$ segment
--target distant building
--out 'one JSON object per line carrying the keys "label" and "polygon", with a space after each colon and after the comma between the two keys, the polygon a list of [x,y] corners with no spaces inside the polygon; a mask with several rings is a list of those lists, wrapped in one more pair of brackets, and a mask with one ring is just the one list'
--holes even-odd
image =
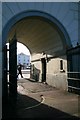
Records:
{"label": "distant building", "polygon": [[29,68],[30,64],[30,56],[23,53],[21,53],[17,55],[17,65],[20,64],[22,64],[24,66],[23,69]]}

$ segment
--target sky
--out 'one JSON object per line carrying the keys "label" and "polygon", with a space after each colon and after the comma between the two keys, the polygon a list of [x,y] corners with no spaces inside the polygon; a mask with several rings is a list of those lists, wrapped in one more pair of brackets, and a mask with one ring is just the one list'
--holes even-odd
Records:
{"label": "sky", "polygon": [[[27,47],[21,43],[17,42],[17,54],[23,53],[27,55],[30,55],[30,53]],[[8,42],[7,45],[9,45]]]}
{"label": "sky", "polygon": [[27,55],[30,55],[30,53],[27,47],[25,46],[21,43],[17,42],[17,54],[21,53],[22,52]]}

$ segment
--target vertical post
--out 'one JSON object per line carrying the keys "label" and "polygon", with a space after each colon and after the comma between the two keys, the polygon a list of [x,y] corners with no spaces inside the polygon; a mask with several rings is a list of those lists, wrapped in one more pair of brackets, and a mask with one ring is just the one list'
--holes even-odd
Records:
{"label": "vertical post", "polygon": [[41,59],[42,65],[42,82],[46,82],[46,59],[44,58]]}
{"label": "vertical post", "polygon": [[8,97],[8,92],[7,79],[7,45],[5,45],[3,49],[3,75],[2,84],[3,82],[2,87],[2,91],[3,97],[3,101],[6,102]]}
{"label": "vertical post", "polygon": [[14,36],[12,40],[10,41],[9,46],[9,93],[10,101],[15,102],[16,102],[17,96],[17,40],[15,36]]}
{"label": "vertical post", "polygon": [[7,78],[7,45],[5,45],[3,49],[3,53],[2,60],[3,61],[2,68],[3,68],[2,71],[2,117],[4,118],[6,115],[6,111],[8,110],[6,110],[8,102],[8,91]]}

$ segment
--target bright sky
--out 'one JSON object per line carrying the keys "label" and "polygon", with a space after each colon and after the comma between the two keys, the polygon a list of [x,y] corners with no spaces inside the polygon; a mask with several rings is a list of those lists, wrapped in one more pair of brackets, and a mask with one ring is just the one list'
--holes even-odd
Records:
{"label": "bright sky", "polygon": [[[22,53],[27,54],[25,55],[30,55],[30,53],[27,47],[21,43],[17,42],[17,54]],[[7,45],[9,45],[8,42]]]}
{"label": "bright sky", "polygon": [[27,55],[30,55],[30,53],[27,47],[25,46],[21,43],[17,42],[17,54],[21,53],[22,52]]}

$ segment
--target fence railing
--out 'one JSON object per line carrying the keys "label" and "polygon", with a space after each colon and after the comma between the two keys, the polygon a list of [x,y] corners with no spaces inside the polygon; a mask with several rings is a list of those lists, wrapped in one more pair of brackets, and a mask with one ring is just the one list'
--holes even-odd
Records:
{"label": "fence railing", "polygon": [[76,93],[80,94],[80,72],[67,72],[67,74],[68,78],[67,76],[68,84],[68,91],[72,92],[72,91]]}

